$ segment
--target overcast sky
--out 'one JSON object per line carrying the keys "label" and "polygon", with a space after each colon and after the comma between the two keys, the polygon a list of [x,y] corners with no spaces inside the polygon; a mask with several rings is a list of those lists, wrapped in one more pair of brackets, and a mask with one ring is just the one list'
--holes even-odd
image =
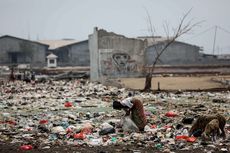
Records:
{"label": "overcast sky", "polygon": [[134,37],[150,35],[148,31],[148,23],[146,9],[149,12],[151,19],[156,31],[156,35],[166,36],[162,24],[167,22],[170,28],[177,26],[182,16],[192,8],[192,10],[187,19],[194,22],[204,21],[201,25],[193,29],[193,31],[188,34],[183,36],[178,40],[199,46],[203,46],[205,53],[212,53],[214,41],[215,26],[218,26],[215,47],[215,53],[230,53],[230,0],[0,0],[0,35],[10,35],[27,39],[28,38],[35,40],[72,38],[80,41],[83,40],[88,39],[88,35],[92,33],[95,26],[103,29],[127,36],[128,37]]}

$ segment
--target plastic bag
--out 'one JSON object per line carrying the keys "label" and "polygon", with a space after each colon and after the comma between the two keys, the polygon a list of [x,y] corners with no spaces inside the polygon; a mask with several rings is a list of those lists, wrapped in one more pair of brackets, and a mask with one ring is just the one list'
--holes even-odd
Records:
{"label": "plastic bag", "polygon": [[135,130],[135,132],[139,131],[139,129],[136,125],[131,119],[129,116],[125,116],[121,121],[123,126],[122,127],[123,131],[126,132],[134,132]]}

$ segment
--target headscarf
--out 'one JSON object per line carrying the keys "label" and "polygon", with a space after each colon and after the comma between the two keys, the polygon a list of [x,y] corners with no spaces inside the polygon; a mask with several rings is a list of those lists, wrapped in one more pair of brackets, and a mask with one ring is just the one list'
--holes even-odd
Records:
{"label": "headscarf", "polygon": [[120,102],[123,106],[128,106],[126,107],[132,108],[133,104],[131,101],[132,101],[132,97],[128,97],[130,98],[127,98],[123,100]]}

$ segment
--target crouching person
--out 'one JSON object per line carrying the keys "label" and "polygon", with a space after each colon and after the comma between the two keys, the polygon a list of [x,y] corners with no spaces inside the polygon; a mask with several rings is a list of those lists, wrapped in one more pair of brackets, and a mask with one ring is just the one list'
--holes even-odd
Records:
{"label": "crouching person", "polygon": [[131,120],[135,123],[139,130],[140,131],[144,131],[144,127],[146,126],[147,122],[146,117],[144,112],[144,108],[142,102],[138,99],[130,97],[120,101],[114,101],[113,104],[113,108],[119,110],[123,109],[126,113],[126,116],[130,116]]}

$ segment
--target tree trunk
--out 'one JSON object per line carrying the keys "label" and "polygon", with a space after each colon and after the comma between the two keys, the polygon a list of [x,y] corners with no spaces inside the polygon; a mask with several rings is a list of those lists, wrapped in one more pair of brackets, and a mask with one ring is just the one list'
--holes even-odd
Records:
{"label": "tree trunk", "polygon": [[145,83],[144,91],[150,91],[151,89],[152,76],[149,72],[146,76]]}

